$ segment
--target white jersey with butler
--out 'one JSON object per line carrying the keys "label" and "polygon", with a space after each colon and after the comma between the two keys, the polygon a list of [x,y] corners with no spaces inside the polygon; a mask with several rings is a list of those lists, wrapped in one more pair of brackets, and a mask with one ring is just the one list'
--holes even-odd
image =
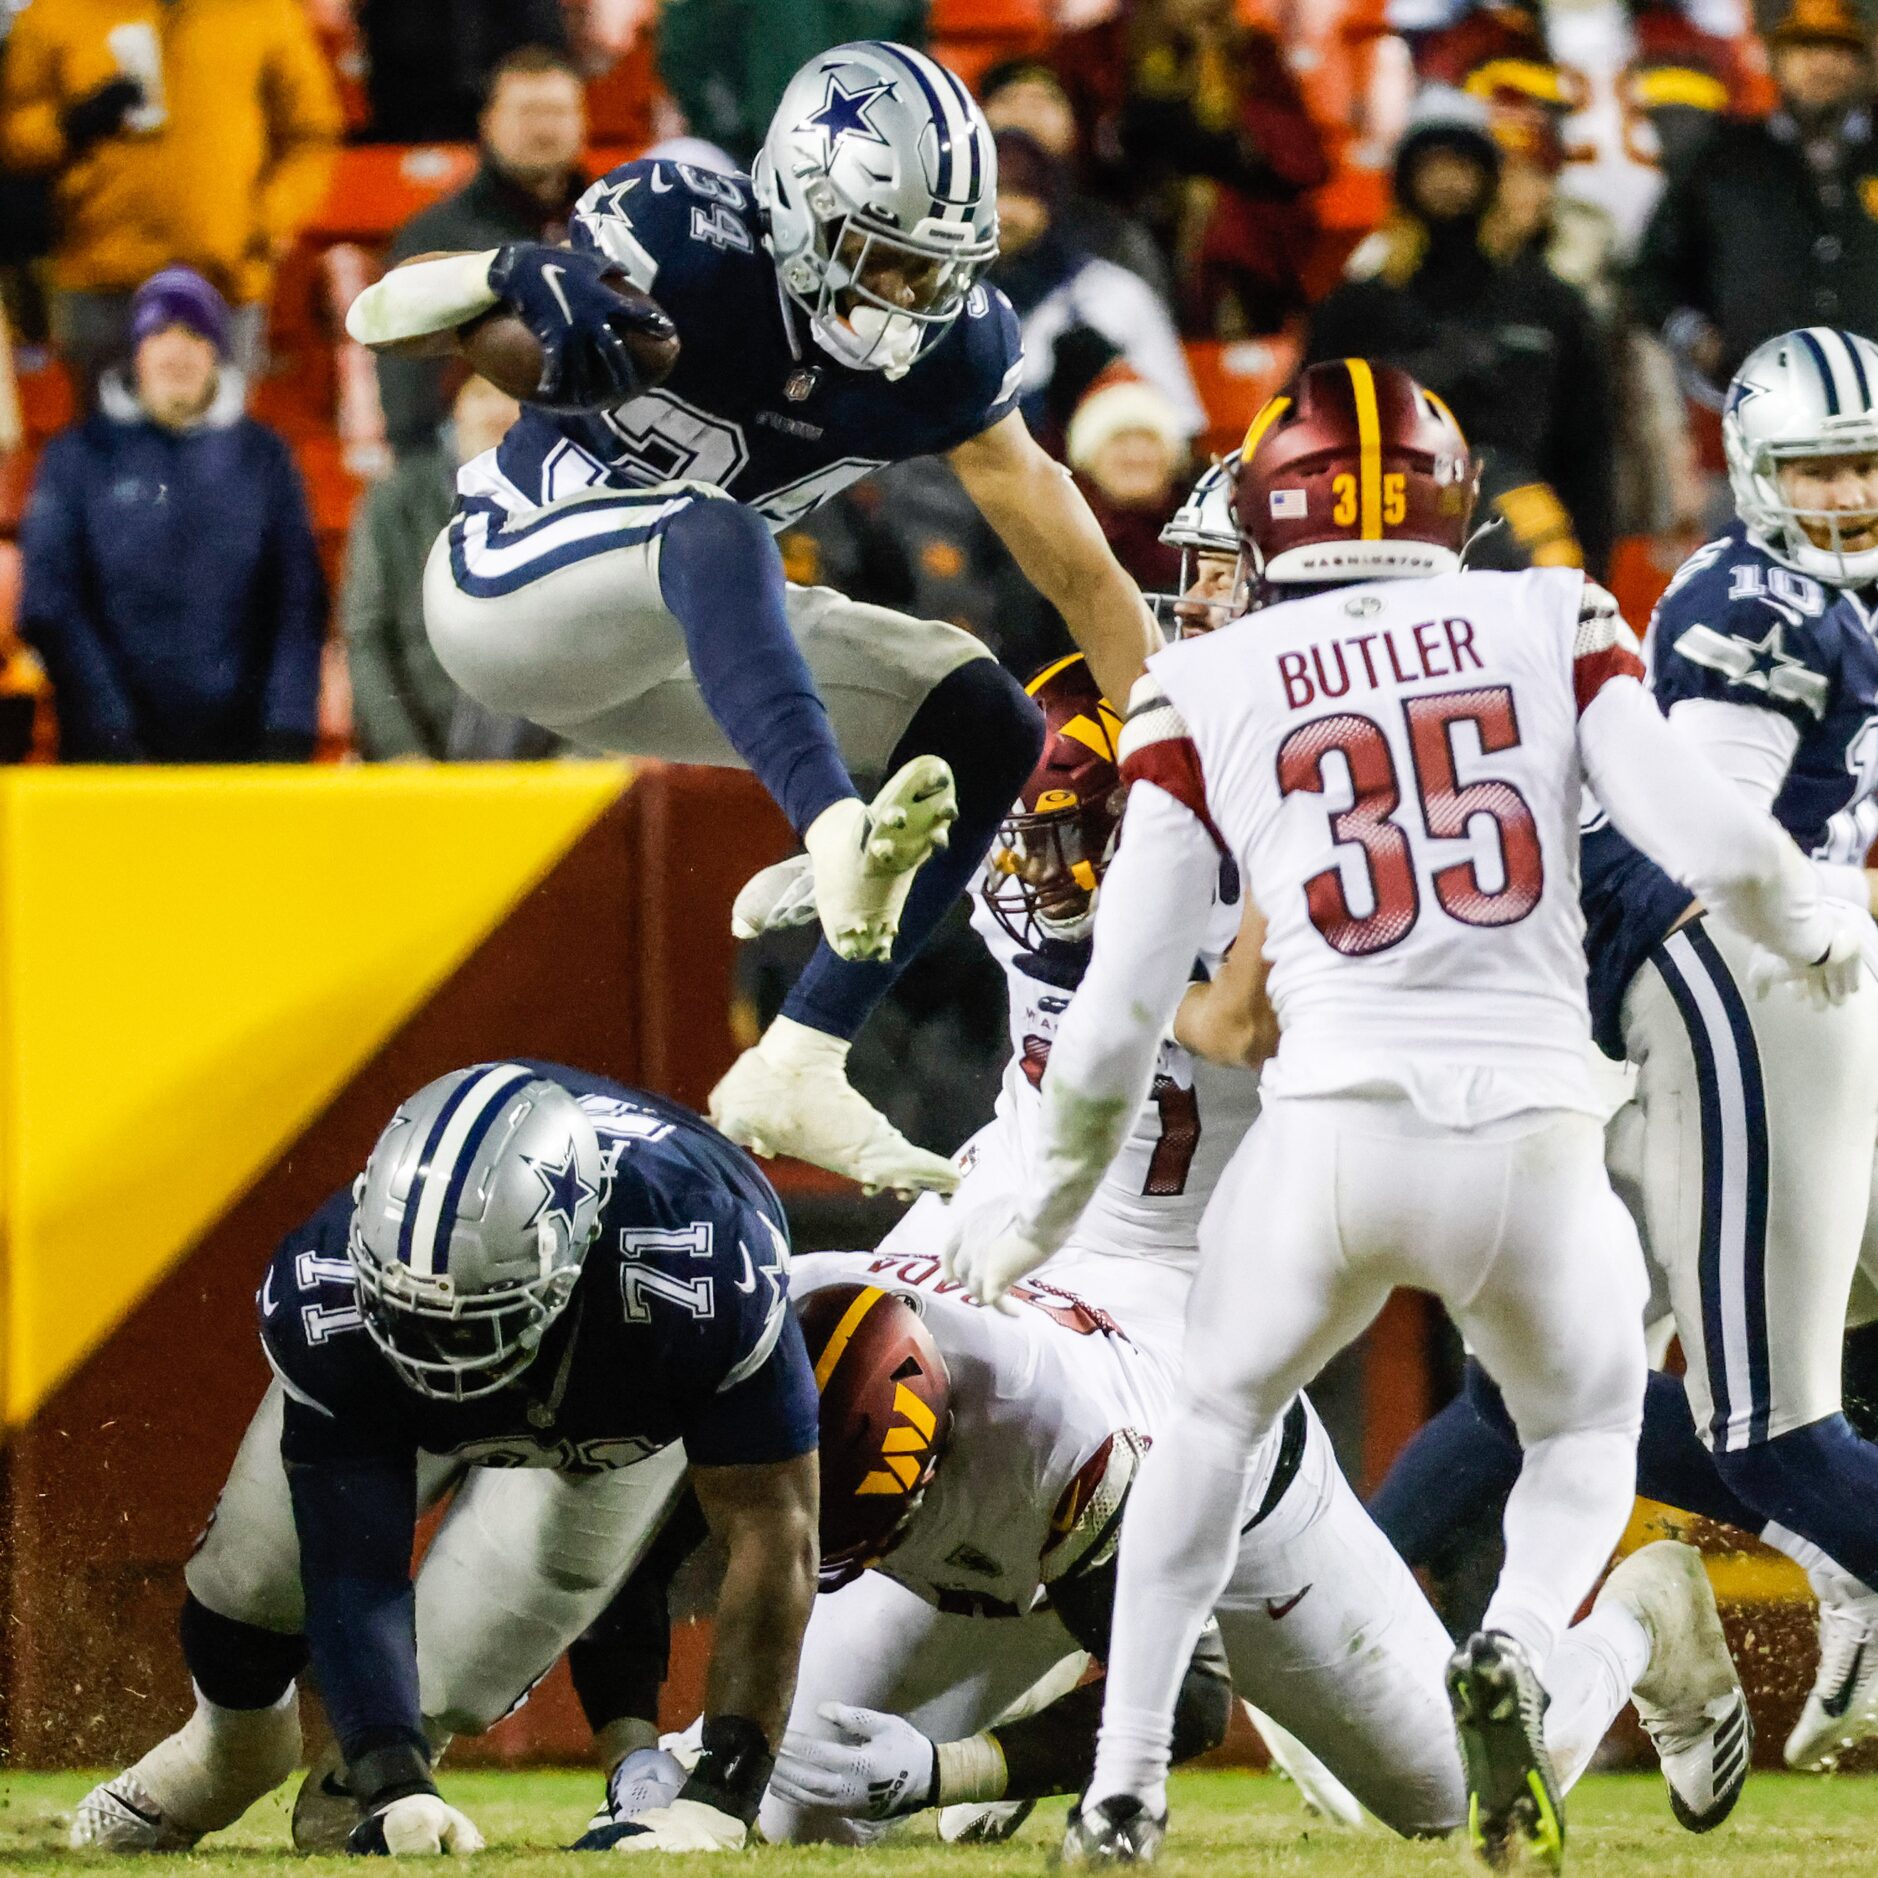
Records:
{"label": "white jersey with butler", "polygon": [[1266,921],[1269,988],[1284,1039],[1264,1078],[1268,1097],[1385,1087],[1407,1091],[1432,1120],[1459,1126],[1535,1107],[1599,1110],[1585,1073],[1588,1038],[1577,850],[1582,780],[1577,731],[1581,706],[1612,673],[1640,669],[1610,629],[1582,626],[1583,577],[1565,569],[1458,575],[1340,589],[1271,607],[1229,630],[1155,655],[1150,679],[1185,730],[1198,768],[1183,790],[1181,740],[1157,739],[1154,705],[1132,719],[1124,748],[1136,751],[1129,774],[1157,781],[1204,815],[1241,866]]}

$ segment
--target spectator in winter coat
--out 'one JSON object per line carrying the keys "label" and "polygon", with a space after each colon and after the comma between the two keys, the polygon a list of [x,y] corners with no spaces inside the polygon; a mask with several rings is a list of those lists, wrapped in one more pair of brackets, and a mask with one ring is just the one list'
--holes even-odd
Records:
{"label": "spectator in winter coat", "polygon": [[1109,20],[1060,40],[1056,59],[1079,110],[1091,119],[1110,192],[1146,221],[1171,259],[1181,293],[1181,328],[1190,335],[1228,338],[1276,331],[1305,304],[1301,276],[1317,235],[1317,220],[1307,195],[1330,179],[1330,165],[1324,143],[1272,34],[1241,19],[1237,0],[1138,0]]}
{"label": "spectator in winter coat", "polygon": [[1188,455],[1185,438],[1173,409],[1159,392],[1120,365],[1105,372],[1081,400],[1067,430],[1067,460],[1117,559],[1145,592],[1173,592],[1179,585],[1180,551],[1162,542],[1160,534],[1180,504]]}
{"label": "spectator in winter coat", "polygon": [[1081,128],[1064,82],[1050,66],[1037,59],[1018,58],[991,67],[977,87],[986,119],[994,133],[1011,129],[1028,135],[1062,166],[1066,177],[1057,207],[1056,222],[1071,245],[1126,268],[1146,281],[1166,304],[1172,305],[1172,288],[1167,262],[1145,225],[1082,190],[1075,180],[1080,169]]}
{"label": "spectator in winter coat", "polygon": [[326,598],[303,490],[287,446],[276,433],[242,414],[242,380],[225,362],[230,310],[205,280],[185,269],[167,269],[143,285],[132,302],[133,357],[130,376],[107,375],[98,412],[52,439],[43,455],[22,528],[24,632],[53,679],[64,760],[207,762],[308,759],[314,748]]}
{"label": "spectator in winter coat", "polygon": [[1379,359],[1408,371],[1445,400],[1485,462],[1484,494],[1497,506],[1517,544],[1517,563],[1603,566],[1610,547],[1615,444],[1605,340],[1583,295],[1553,272],[1534,243],[1500,241],[1491,218],[1501,160],[1481,101],[1452,93],[1428,93],[1397,153],[1394,210],[1383,233],[1381,265],[1372,278],[1348,279],[1318,307],[1312,321],[1306,362],[1349,356]]}
{"label": "spectator in winter coat", "polygon": [[[564,55],[538,46],[512,52],[495,66],[479,123],[482,161],[477,173],[458,191],[420,212],[394,234],[387,266],[433,251],[482,251],[512,240],[561,241],[573,206],[586,184],[581,164],[587,133],[584,92],[578,71]],[[378,355],[376,363],[388,437],[395,451],[431,451],[448,410],[443,388],[445,360]]]}
{"label": "spectator in winter coat", "polygon": [[345,635],[353,703],[354,736],[360,755],[369,760],[444,758],[461,693],[440,666],[429,645],[423,619],[422,581],[429,554],[454,509],[459,465],[495,446],[520,412],[517,404],[482,378],[465,378],[453,401],[450,419],[427,451],[411,451],[389,475],[369,488],[353,517],[339,608]]}
{"label": "spectator in winter coat", "polygon": [[1780,105],[1765,121],[1726,121],[1672,178],[1645,231],[1631,280],[1636,309],[1666,340],[1714,403],[1747,352],[1781,331],[1820,323],[1870,333],[1878,329],[1878,133],[1874,129],[1873,69],[1869,30],[1846,0],[1796,0],[1768,38]]}
{"label": "spectator in winter coat", "polygon": [[32,0],[11,34],[0,79],[0,165],[53,178],[59,231],[50,266],[54,339],[89,389],[122,354],[129,297],[140,281],[175,261],[205,273],[236,305],[230,340],[237,363],[252,373],[260,358],[264,307],[278,261],[324,197],[341,122],[337,95],[300,0]]}
{"label": "spectator in winter coat", "polygon": [[568,28],[561,0],[359,0],[358,23],[365,54],[371,138],[386,142],[467,142],[476,136],[492,75],[504,59],[525,47],[540,47],[571,57]]}
{"label": "spectator in winter coat", "polygon": [[1048,428],[1050,385],[1059,365],[1058,350],[1085,330],[1098,335],[1168,399],[1186,437],[1200,430],[1205,418],[1174,325],[1158,297],[1138,276],[1075,245],[1056,218],[1064,177],[1063,167],[1028,134],[1008,130],[996,136],[1001,253],[988,278],[1008,296],[1020,320],[1025,355],[1022,387],[1026,415],[1034,428]]}

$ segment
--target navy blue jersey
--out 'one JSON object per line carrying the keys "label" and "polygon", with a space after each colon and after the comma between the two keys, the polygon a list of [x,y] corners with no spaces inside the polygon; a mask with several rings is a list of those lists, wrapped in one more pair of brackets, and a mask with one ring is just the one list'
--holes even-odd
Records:
{"label": "navy blue jersey", "polygon": [[576,1094],[595,1127],[612,1180],[600,1227],[568,1306],[546,1336],[540,1355],[513,1385],[486,1397],[455,1404],[420,1395],[403,1384],[362,1326],[346,1243],[352,1203],[349,1191],[338,1192],[276,1251],[258,1298],[264,1349],[292,1398],[283,1444],[289,1461],[428,1451],[499,1465],[539,1465],[579,1474],[627,1464],[682,1438],[693,1461],[708,1465],[770,1462],[798,1456],[816,1447],[817,1392],[786,1302],[787,1229],[780,1201],[750,1158],[689,1112],[659,1098],[560,1066],[540,1065],[541,1071]]}
{"label": "navy blue jersey", "polygon": [[[1652,686],[1664,710],[1687,698],[1708,698],[1775,711],[1794,725],[1799,739],[1788,775],[1771,810],[1801,848],[1823,860],[1862,863],[1878,828],[1878,659],[1864,602],[1781,565],[1749,540],[1740,524],[1686,560],[1655,610],[1646,644]],[[1691,904],[1692,895],[1633,848],[1600,814],[1583,835],[1581,871],[1593,1033],[1602,1050],[1621,1059],[1621,1000],[1636,971]]]}
{"label": "navy blue jersey", "polygon": [[799,1327],[787,1300],[787,1232],[780,1203],[752,1160],[693,1115],[665,1101],[559,1065],[529,1065],[574,1093],[594,1124],[612,1180],[596,1238],[570,1301],[520,1378],[493,1394],[457,1404],[424,1397],[401,1382],[363,1326],[346,1246],[352,1199],[342,1190],[281,1244],[257,1297],[263,1346],[286,1390],[282,1443],[300,1548],[308,1646],[334,1730],[355,1772],[382,1751],[396,1751],[395,1779],[428,1762],[420,1716],[409,1569],[416,1521],[416,1456],[421,1449],[491,1466],[541,1466],[577,1476],[628,1465],[682,1438],[691,1463],[725,1465],[787,1462],[817,1447],[818,1394]]}
{"label": "navy blue jersey", "polygon": [[1785,567],[1750,541],[1739,523],[1729,534],[1700,548],[1682,567],[1654,613],[1645,649],[1653,688],[1665,712],[1686,699],[1705,698],[1774,711],[1792,723],[1799,738],[1788,777],[1772,805],[1773,813],[1802,849],[1822,860],[1861,863],[1878,832],[1878,811],[1870,802],[1878,782],[1878,655],[1866,610],[1858,599]]}
{"label": "navy blue jersey", "polygon": [[663,386],[611,411],[569,416],[528,408],[500,446],[493,478],[479,465],[465,474],[463,490],[511,506],[543,504],[594,488],[635,488],[682,479],[709,483],[760,511],[777,530],[800,519],[854,481],[885,464],[950,450],[1015,409],[1022,350],[1016,316],[1000,292],[974,287],[960,316],[901,379],[845,367],[815,346],[803,317],[781,290],[748,179],[664,161],[638,160],[614,169],[583,195],[572,222],[573,242],[608,256],[672,318],[682,343],[676,368]]}

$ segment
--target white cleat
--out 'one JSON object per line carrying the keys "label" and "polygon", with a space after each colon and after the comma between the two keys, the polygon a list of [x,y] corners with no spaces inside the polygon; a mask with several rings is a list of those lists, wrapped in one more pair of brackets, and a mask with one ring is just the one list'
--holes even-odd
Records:
{"label": "white cleat", "polygon": [[949,1160],[913,1145],[846,1080],[847,1043],[779,1016],[755,1047],[745,1051],[710,1093],[708,1117],[724,1135],[762,1157],[789,1156],[846,1176],[870,1191],[889,1189],[904,1195],[927,1190],[949,1193],[957,1187],[960,1174]]}
{"label": "white cleat", "polygon": [[1036,1807],[1033,1800],[956,1803],[940,1809],[937,1826],[939,1839],[946,1844],[1002,1844],[1013,1838]]}
{"label": "white cleat", "polygon": [[935,850],[946,845],[958,809],[951,768],[939,757],[920,756],[903,766],[867,805],[851,797],[827,807],[806,832],[805,842],[813,867],[815,902],[827,942],[843,959],[884,961],[890,958],[913,875]]}
{"label": "white cleat", "polygon": [[769,932],[794,928],[815,923],[818,917],[815,894],[814,865],[808,853],[800,853],[759,871],[746,882],[733,903],[731,923],[733,936],[746,942]]}
{"label": "white cleat", "polygon": [[1844,1752],[1878,1734],[1878,1597],[1860,1582],[1833,1568],[1814,1568],[1807,1573],[1818,1600],[1819,1667],[1802,1712],[1785,1745],[1784,1758],[1789,1767],[1806,1772],[1831,1772]]}
{"label": "white cleat", "polygon": [[1244,1710],[1266,1745],[1276,1770],[1295,1786],[1307,1811],[1343,1826],[1360,1829],[1369,1825],[1369,1814],[1343,1784],[1305,1744],[1249,1702],[1243,1702]]}
{"label": "white cleat", "polygon": [[1753,1727],[1701,1556],[1694,1548],[1676,1541],[1660,1541],[1635,1551],[1614,1570],[1598,1594],[1597,1604],[1615,1603],[1631,1613],[1643,1627],[1652,1648],[1648,1664],[1633,1688],[1634,1707],[1656,1747],[1676,1819],[1690,1832],[1708,1832],[1726,1819],[1742,1791],[1751,1763]]}
{"label": "white cleat", "polygon": [[156,1800],[139,1781],[133,1768],[94,1788],[78,1803],[69,1836],[70,1849],[126,1853],[187,1851],[197,1844],[202,1832],[183,1828],[167,1818]]}

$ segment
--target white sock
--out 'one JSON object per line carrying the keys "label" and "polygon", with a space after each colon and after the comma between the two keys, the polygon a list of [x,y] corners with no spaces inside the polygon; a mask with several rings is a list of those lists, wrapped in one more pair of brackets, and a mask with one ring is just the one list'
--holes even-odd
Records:
{"label": "white sock", "polygon": [[1164,1811],[1174,1706],[1200,1633],[1233,1571],[1248,1477],[1257,1443],[1190,1405],[1183,1405],[1150,1449],[1124,1515],[1118,1588],[1096,1765],[1086,1798],[1091,1805],[1118,1793],[1136,1794],[1155,1811]]}
{"label": "white sock", "polygon": [[197,1708],[183,1728],[157,1745],[130,1770],[169,1820],[189,1831],[210,1832],[232,1825],[252,1804],[288,1778],[299,1761],[301,1746],[296,1687],[291,1685],[276,1704],[261,1710],[222,1709],[195,1688]]}
{"label": "white sock", "polygon": [[1562,1789],[1569,1789],[1585,1770],[1616,1717],[1630,1699],[1632,1688],[1647,1666],[1651,1647],[1647,1632],[1631,1611],[1608,1601],[1594,1608],[1586,1619],[1569,1630],[1545,1665],[1541,1679],[1551,1698],[1545,1721],[1546,1744]]}
{"label": "white sock", "polygon": [[1549,1661],[1580,1602],[1591,1589],[1624,1530],[1634,1500],[1635,1438],[1627,1433],[1587,1430],[1550,1436],[1529,1446],[1505,1511],[1506,1561],[1482,1628],[1506,1632],[1524,1647],[1537,1671]]}

